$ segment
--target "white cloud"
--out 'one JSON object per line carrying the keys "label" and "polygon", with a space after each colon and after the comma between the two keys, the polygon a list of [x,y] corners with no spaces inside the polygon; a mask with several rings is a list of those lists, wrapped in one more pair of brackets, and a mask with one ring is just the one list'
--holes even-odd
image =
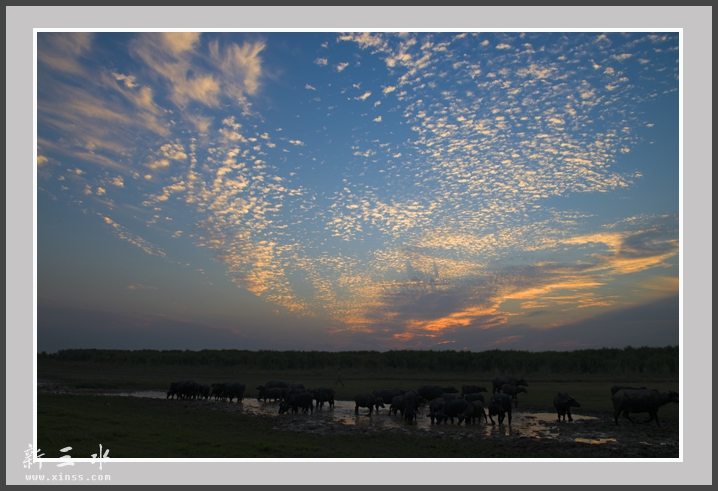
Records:
{"label": "white cloud", "polygon": [[125,86],[129,88],[133,88],[138,87],[135,76],[130,75],[126,75],[115,73],[113,73],[114,78],[119,81],[123,81]]}
{"label": "white cloud", "polygon": [[[164,169],[169,168],[170,164],[169,160],[165,159],[162,159],[149,163],[147,166],[153,170]],[[146,176],[144,177],[147,178],[151,178],[151,175],[150,177]]]}

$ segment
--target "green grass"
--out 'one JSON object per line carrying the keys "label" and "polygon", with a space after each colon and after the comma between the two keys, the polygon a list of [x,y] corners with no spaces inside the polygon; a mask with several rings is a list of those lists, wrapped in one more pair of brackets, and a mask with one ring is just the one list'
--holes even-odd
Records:
{"label": "green grass", "polygon": [[415,458],[520,457],[519,453],[498,449],[488,441],[475,441],[467,448],[466,442],[436,439],[428,441],[420,436],[392,433],[391,438],[382,438],[375,435],[316,435],[305,433],[282,433],[272,430],[266,421],[251,417],[199,409],[190,409],[175,405],[160,407],[151,400],[139,398],[125,398],[105,396],[38,395],[38,445],[47,458],[61,457],[60,448],[72,446],[71,457],[88,458],[99,451],[99,444],[110,451],[109,458],[354,458],[361,457],[384,458]]}

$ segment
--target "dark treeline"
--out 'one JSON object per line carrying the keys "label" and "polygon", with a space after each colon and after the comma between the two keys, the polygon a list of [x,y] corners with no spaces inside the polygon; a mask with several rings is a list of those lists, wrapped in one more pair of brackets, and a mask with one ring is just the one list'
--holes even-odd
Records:
{"label": "dark treeline", "polygon": [[478,352],[462,351],[439,351],[399,350],[383,352],[375,351],[352,351],[330,352],[325,351],[219,350],[184,351],[180,350],[121,350],[69,349],[50,354],[40,352],[39,359],[53,359],[64,362],[83,362],[124,365],[175,366],[235,366],[247,369],[276,370],[296,370],[333,369],[339,366],[348,369],[404,369],[420,371],[506,373],[522,374],[539,373],[644,373],[654,375],[677,375],[679,371],[679,350],[677,346],[658,348],[646,347],[634,348],[630,346],[622,349],[609,348],[568,351],[553,351],[535,352],[512,350],[494,350]]}

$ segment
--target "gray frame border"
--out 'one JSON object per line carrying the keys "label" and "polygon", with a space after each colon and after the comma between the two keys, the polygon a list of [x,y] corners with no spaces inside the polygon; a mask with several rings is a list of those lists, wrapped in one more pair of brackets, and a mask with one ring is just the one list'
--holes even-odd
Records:
{"label": "gray frame border", "polygon": [[[32,130],[33,70],[33,28],[102,29],[172,28],[205,29],[315,29],[457,29],[487,25],[503,28],[545,28],[554,30],[584,28],[683,29],[683,187],[682,254],[684,383],[681,392],[696,393],[712,383],[712,6],[666,7],[186,7],[6,7],[6,219],[6,484],[26,484],[24,475],[30,472],[22,467],[23,451],[32,440],[33,418],[33,206]],[[107,463],[102,473],[112,475],[111,484],[293,484],[299,474],[307,476],[320,469],[323,483],[348,484],[359,470],[367,483],[406,484],[506,484],[505,472],[509,470],[512,484],[712,484],[712,398],[701,396],[701,418],[685,416],[683,430],[683,462],[578,462],[519,462],[521,472],[516,472],[516,462],[303,462],[157,462]],[[39,473],[51,474],[55,465],[47,464]],[[76,473],[99,473],[93,465]],[[230,464],[232,477],[219,478]],[[480,466],[466,473],[465,465]]]}

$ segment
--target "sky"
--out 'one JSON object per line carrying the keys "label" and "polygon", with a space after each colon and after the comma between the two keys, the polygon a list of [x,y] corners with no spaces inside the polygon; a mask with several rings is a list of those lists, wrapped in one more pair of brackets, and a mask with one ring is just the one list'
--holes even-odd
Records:
{"label": "sky", "polygon": [[680,333],[679,285],[680,151],[679,32],[636,31],[544,32],[205,32],[38,32],[36,47],[36,268],[37,350],[50,352],[70,348],[137,349],[255,349],[352,350],[360,349],[561,350],[609,347],[679,345]]}

